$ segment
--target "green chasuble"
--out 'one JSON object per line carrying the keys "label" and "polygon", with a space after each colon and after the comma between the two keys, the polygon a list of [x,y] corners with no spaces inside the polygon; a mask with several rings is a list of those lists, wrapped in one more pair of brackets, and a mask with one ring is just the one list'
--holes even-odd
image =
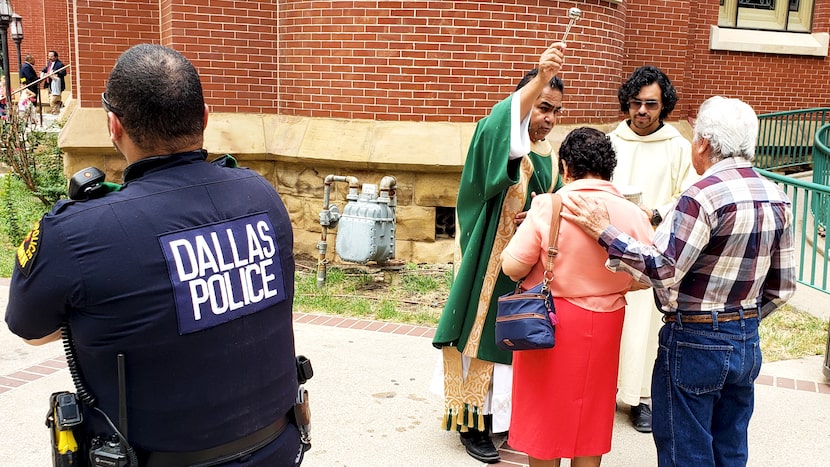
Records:
{"label": "green chasuble", "polygon": [[[558,162],[549,143],[543,140],[532,145],[530,155],[509,161],[511,125],[520,125],[519,121],[511,121],[511,102],[514,94],[494,106],[490,114],[478,123],[469,148],[462,174],[456,206],[457,217],[455,263],[455,276],[433,340],[433,346],[444,349],[445,393],[448,402],[448,414],[445,418],[446,429],[466,430],[462,426],[476,427],[480,425],[479,414],[489,385],[493,362],[511,364],[513,355],[496,347],[494,329],[498,297],[514,289],[516,284],[501,272],[500,254],[515,231],[515,214],[529,209],[532,193],[545,193],[559,188],[561,181],[558,172]],[[474,359],[466,381],[460,378],[460,355],[454,349]],[[460,415],[467,419],[467,411],[476,419],[468,422],[454,419]]]}

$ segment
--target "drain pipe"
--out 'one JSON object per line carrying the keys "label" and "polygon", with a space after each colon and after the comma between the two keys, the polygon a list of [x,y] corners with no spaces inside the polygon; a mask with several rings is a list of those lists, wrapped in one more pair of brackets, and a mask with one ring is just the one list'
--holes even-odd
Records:
{"label": "drain pipe", "polygon": [[357,200],[359,182],[357,178],[352,176],[337,176],[332,174],[327,176],[324,181],[324,186],[323,209],[320,213],[321,235],[321,240],[317,243],[318,257],[316,282],[317,288],[323,288],[325,283],[326,275],[326,271],[327,235],[329,227],[335,227],[340,218],[340,214],[336,205],[329,205],[330,200],[331,186],[334,182],[349,182],[349,193],[346,199]]}

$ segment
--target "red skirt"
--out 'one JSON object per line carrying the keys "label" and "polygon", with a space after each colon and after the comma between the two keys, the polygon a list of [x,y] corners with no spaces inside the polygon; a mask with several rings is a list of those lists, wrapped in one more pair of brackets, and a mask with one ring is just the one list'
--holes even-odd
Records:
{"label": "red skirt", "polygon": [[559,298],[554,299],[558,322],[555,332],[556,344],[553,349],[514,352],[513,367],[512,411],[508,442],[511,447],[539,459],[567,458],[602,455],[610,451],[616,404],[616,390],[619,362],[620,344],[624,315],[624,308],[611,312],[591,312]]}

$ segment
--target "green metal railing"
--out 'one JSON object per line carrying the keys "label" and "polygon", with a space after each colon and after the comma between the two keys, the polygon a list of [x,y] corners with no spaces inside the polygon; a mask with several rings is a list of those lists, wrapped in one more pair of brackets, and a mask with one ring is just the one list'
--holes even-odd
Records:
{"label": "green metal railing", "polygon": [[814,139],[820,127],[830,122],[830,108],[811,108],[792,111],[777,112],[759,115],[759,132],[754,165],[759,168],[768,170],[783,169],[801,166],[812,162],[813,145]]}
{"label": "green metal railing", "polygon": [[[830,287],[828,287],[828,252],[829,245],[823,233],[823,227],[813,214],[818,199],[825,203],[830,197],[830,186],[805,181],[771,172],[763,169],[755,169],[762,175],[768,178],[780,186],[790,198],[793,204],[793,208],[797,262],[797,282],[830,294]],[[826,203],[824,214],[826,220]]]}
{"label": "green metal railing", "polygon": [[[830,123],[823,126],[817,131],[814,142],[813,159],[813,183],[819,185],[830,186]],[[821,228],[826,230],[827,225],[830,221],[830,197],[821,193],[817,193],[814,197],[811,206],[813,214]]]}

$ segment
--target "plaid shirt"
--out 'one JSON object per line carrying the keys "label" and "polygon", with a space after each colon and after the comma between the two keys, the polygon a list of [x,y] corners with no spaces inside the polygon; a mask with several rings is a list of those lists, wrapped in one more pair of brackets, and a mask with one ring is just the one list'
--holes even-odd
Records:
{"label": "plaid shirt", "polygon": [[629,272],[635,279],[653,286],[663,312],[702,313],[716,311],[735,311],[740,308],[754,308],[760,304],[763,318],[791,297],[795,290],[795,259],[791,203],[786,194],[774,184],[760,177],[746,159],[728,158],[717,163],[708,169],[699,181],[682,194],[674,209],[655,232],[653,245],[640,244],[611,225],[602,234],[598,242],[608,250],[609,258],[606,264],[609,269]]}

